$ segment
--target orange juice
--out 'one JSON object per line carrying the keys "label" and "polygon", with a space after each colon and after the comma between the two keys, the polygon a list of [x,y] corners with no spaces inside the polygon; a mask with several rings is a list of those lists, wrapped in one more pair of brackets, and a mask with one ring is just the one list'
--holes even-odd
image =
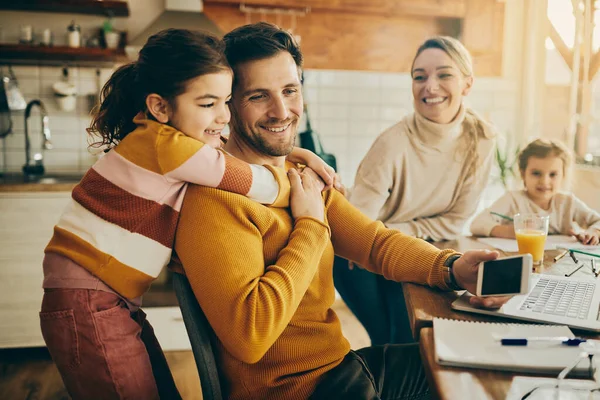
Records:
{"label": "orange juice", "polygon": [[533,258],[533,262],[536,264],[543,262],[545,241],[547,236],[545,232],[540,230],[526,229],[516,231],[516,237],[520,254],[531,254]]}

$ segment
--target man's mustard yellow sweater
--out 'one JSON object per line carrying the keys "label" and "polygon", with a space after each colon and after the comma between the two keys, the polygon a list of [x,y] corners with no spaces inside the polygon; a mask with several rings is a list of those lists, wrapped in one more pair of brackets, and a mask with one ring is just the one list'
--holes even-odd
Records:
{"label": "man's mustard yellow sweater", "polygon": [[217,360],[226,383],[225,396],[230,399],[307,399],[324,373],[338,365],[351,348],[343,335],[339,319],[331,308],[335,298],[332,270],[334,252],[392,280],[415,282],[447,289],[441,273],[443,263],[453,250],[439,250],[422,240],[404,235],[364,216],[337,191],[329,191],[324,194],[326,217],[324,222],[308,217],[293,219],[288,209],[261,205],[243,196],[206,187],[190,186],[182,208],[176,236],[175,248],[196,296],[218,338]]}

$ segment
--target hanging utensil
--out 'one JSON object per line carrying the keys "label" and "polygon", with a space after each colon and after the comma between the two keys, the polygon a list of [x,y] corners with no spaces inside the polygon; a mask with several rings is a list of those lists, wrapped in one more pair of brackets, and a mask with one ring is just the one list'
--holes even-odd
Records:
{"label": "hanging utensil", "polygon": [[[2,141],[2,151],[3,155],[2,160],[2,169],[0,172],[0,176],[7,172],[7,151],[5,137],[12,133],[12,122],[10,110],[5,90],[3,84],[0,84],[0,138]],[[2,70],[0,70],[0,76],[3,76]]]}
{"label": "hanging utensil", "polygon": [[[4,85],[0,85],[0,139],[8,135],[12,132],[12,122],[11,118],[10,109],[8,102],[7,96]],[[3,72],[4,71],[0,70],[0,73],[3,77]]]}
{"label": "hanging utensil", "polygon": [[306,117],[306,130],[300,133],[299,134],[300,147],[307,149],[313,152],[335,170],[337,170],[337,165],[335,156],[333,154],[325,152],[321,142],[318,134],[312,130],[307,106],[308,105],[304,104],[304,113]]}
{"label": "hanging utensil", "polygon": [[27,104],[18,86],[18,82],[14,74],[10,65],[9,65],[7,74],[2,74],[3,85],[6,93],[7,101],[10,110],[16,111],[25,109]]}
{"label": "hanging utensil", "polygon": [[[313,152],[335,170],[337,171],[337,164],[335,155],[330,153],[326,153],[323,147],[318,134],[312,130],[307,104],[304,102],[304,114],[306,118],[306,126],[305,131],[299,133],[298,135],[300,147],[307,149]],[[304,85],[304,71],[301,74],[301,84]]]}
{"label": "hanging utensil", "polygon": [[87,96],[88,108],[89,110],[93,110],[95,106],[99,103],[100,93],[102,88],[101,81],[101,72],[99,68],[97,68],[95,72],[96,76],[96,92],[94,93],[89,93]]}

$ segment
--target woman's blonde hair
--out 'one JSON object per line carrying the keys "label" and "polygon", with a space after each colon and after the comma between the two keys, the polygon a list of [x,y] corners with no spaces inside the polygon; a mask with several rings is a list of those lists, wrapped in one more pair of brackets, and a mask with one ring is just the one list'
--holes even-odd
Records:
{"label": "woman's blonde hair", "polygon": [[559,157],[563,162],[563,175],[566,179],[569,173],[572,161],[572,154],[566,146],[561,142],[557,140],[540,138],[532,141],[519,153],[518,160],[519,169],[522,175],[527,168],[528,162],[531,157],[541,158],[552,157]]}
{"label": "woman's blonde hair", "polygon": [[445,52],[457,66],[464,77],[468,77],[473,76],[473,68],[471,56],[469,52],[459,40],[448,36],[434,36],[423,43],[418,49],[413,59],[413,62],[411,66],[411,76],[414,66],[415,59],[425,50],[430,49],[439,49]]}
{"label": "woman's blonde hair", "polygon": [[[424,51],[428,49],[439,49],[445,52],[457,66],[463,77],[473,77],[473,67],[472,58],[469,52],[459,40],[448,36],[434,36],[423,43],[418,49],[413,59],[411,67],[411,76],[417,57]],[[475,174],[479,160],[478,149],[479,135],[484,136],[483,122],[479,116],[471,110],[467,108],[462,131],[466,133],[465,139],[467,143],[465,156],[465,174],[470,175]]]}

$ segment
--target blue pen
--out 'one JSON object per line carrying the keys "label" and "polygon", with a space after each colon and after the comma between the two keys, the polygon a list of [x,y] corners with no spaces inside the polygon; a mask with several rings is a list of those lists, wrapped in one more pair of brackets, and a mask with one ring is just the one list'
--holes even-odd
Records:
{"label": "blue pen", "polygon": [[586,342],[586,339],[578,338],[571,338],[564,336],[566,337],[541,337],[519,338],[506,338],[500,339],[501,345],[506,346],[526,346],[531,343],[536,342],[547,342],[560,344],[568,346],[578,346],[582,343]]}

